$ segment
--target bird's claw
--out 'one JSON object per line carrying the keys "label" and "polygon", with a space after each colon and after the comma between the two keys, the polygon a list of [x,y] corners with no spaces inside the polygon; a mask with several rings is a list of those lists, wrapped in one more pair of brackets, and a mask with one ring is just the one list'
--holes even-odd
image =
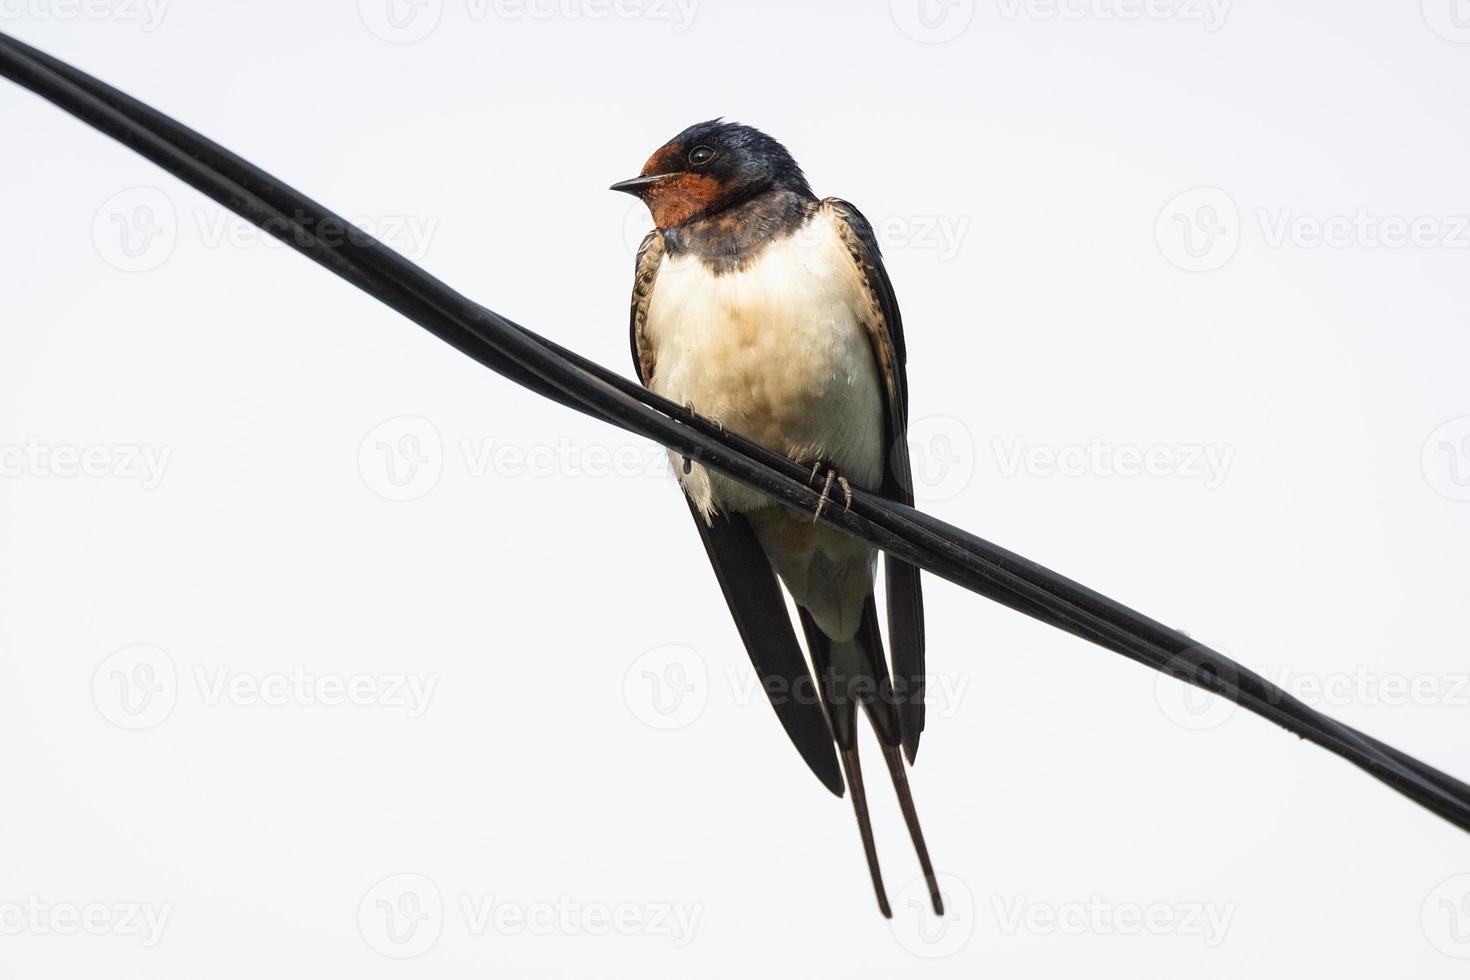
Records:
{"label": "bird's claw", "polygon": [[[690,414],[695,415],[699,414],[692,401],[686,401],[683,406]],[[718,431],[725,432],[725,426],[723,422],[717,419],[709,419]]]}
{"label": "bird's claw", "polygon": [[[844,510],[850,511],[853,497],[849,481],[838,473],[836,469],[829,466],[826,470],[825,479],[813,518],[812,523],[816,523],[820,518],[826,506],[830,501],[830,495],[834,482],[841,488],[844,501]],[[814,464],[808,485],[813,485],[823,466],[820,461]]]}

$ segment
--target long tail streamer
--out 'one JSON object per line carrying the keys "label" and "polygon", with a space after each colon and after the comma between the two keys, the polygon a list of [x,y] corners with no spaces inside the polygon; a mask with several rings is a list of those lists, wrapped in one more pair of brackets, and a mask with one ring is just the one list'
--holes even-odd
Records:
{"label": "long tail streamer", "polygon": [[[245,160],[145,104],[34,48],[0,33],[0,74],[108,135],[503,376],[561,404],[654,441],[793,506],[813,512],[818,499],[801,467],[474,303],[340,217]],[[931,516],[854,488],[852,509],[825,508],[820,518],[907,562],[1036,619],[1225,698],[1338,755],[1462,829],[1470,831],[1470,786],[1319,712],[1211,648],[1052,571]]]}

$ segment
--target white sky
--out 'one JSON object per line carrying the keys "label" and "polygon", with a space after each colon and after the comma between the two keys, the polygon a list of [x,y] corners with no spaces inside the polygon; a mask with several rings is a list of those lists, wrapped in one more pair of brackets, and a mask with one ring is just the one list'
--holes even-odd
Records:
{"label": "white sky", "polygon": [[[897,920],[877,917],[848,804],[824,794],[749,684],[747,661],[674,486],[649,447],[514,388],[307,262],[254,236],[182,184],[28,94],[0,85],[0,321],[0,738],[8,749],[0,834],[0,958],[25,977],[462,976],[742,977],[835,969],[840,976],[1462,976],[1470,935],[1469,863],[1463,834],[1332,757],[1249,716],[1190,701],[1148,671],[930,578],[927,587],[934,703],[913,783],[931,848],[957,911],[942,934],[907,902],[916,865],[870,749],[875,819]],[[725,113],[788,143],[820,193],[847,197],[879,225],[905,316],[924,507],[1199,636],[1387,742],[1469,778],[1470,431],[1467,158],[1470,14],[1461,0],[1386,5],[1186,0],[974,0],[791,4],[696,0],[429,0],[424,7],[221,0],[0,0],[0,26],[166,110],[380,234],[475,299],[624,371],[631,248],[647,218],[607,188],[687,123]],[[118,700],[149,664],[160,701]],[[91,905],[105,935],[55,935]],[[419,930],[383,931],[419,895]]]}

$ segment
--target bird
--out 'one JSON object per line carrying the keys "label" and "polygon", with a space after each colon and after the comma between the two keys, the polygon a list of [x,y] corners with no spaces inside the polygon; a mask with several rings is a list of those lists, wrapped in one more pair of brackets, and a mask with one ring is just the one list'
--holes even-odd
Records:
{"label": "bird", "polygon": [[[646,388],[808,468],[821,492],[814,513],[797,509],[671,452],[675,473],[745,648],[784,730],[814,774],[837,797],[849,792],[873,889],[882,916],[892,918],[877,856],[858,752],[859,712],[876,734],[936,915],[944,906],[907,779],[924,727],[924,616],[919,570],[889,555],[884,559],[889,668],[875,598],[878,553],[868,544],[818,520],[826,507],[851,507],[853,485],[912,506],[913,488],[907,440],[908,390],[901,316],[871,223],[846,200],[816,197],[802,170],[784,144],[754,127],[718,118],[690,126],[653,152],[637,176],[610,187],[646,204],[655,224],[637,249],[629,338],[637,378]],[[793,599],[810,660],[803,656],[780,587]]]}

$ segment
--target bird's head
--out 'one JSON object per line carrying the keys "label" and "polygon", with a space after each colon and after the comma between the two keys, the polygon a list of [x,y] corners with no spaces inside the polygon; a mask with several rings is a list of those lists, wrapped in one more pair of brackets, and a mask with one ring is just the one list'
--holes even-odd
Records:
{"label": "bird's head", "polygon": [[780,142],[752,127],[717,119],[691,126],[658,149],[648,160],[638,177],[616,183],[610,189],[634,194],[647,204],[658,228],[669,229],[714,214],[771,191],[787,191],[809,199],[814,197],[799,166]]}

